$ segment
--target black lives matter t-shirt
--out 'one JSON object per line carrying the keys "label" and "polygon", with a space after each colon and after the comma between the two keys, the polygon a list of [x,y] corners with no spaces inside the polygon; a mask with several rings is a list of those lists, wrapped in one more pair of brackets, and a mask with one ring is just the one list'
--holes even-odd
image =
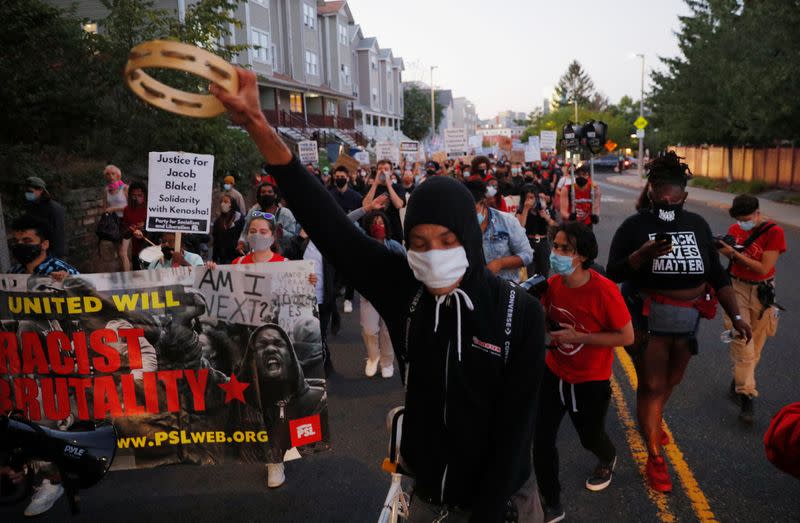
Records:
{"label": "black lives matter t-shirt", "polygon": [[[642,211],[628,218],[615,233],[610,250],[607,270],[610,278],[615,281],[632,281],[640,288],[660,290],[696,288],[707,281],[715,290],[730,284],[729,276],[721,264],[719,256],[714,246],[712,234],[708,224],[702,216],[688,211],[677,213],[672,221],[664,221],[650,211]],[[672,238],[673,252],[645,263],[636,272],[631,268],[627,258],[649,240],[654,240],[659,233],[666,233]]]}

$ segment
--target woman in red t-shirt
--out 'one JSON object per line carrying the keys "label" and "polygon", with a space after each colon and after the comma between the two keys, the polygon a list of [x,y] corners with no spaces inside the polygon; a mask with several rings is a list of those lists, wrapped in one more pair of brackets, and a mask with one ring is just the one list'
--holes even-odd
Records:
{"label": "woman in red t-shirt", "polygon": [[616,461],[616,451],[605,429],[604,423],[610,400],[610,380],[613,358],[613,347],[629,345],[635,340],[631,318],[617,285],[589,268],[598,254],[597,240],[591,230],[583,223],[569,222],[556,228],[550,260],[555,275],[549,279],[549,287],[542,298],[551,338],[541,386],[533,451],[536,476],[548,516],[557,517],[564,514],[560,501],[556,439],[561,419],[568,413],[583,446],[597,457],[599,462],[585,484],[588,490],[601,491],[610,484]]}
{"label": "woman in red t-shirt", "polygon": [[[774,304],[762,303],[760,296],[766,290],[774,290],[775,267],[779,257],[787,248],[783,229],[773,222],[764,221],[760,212],[758,198],[750,195],[739,195],[734,200],[728,214],[738,222],[729,227],[728,234],[739,248],[720,242],[719,253],[731,259],[730,274],[741,316],[752,327],[752,337],[750,341],[740,338],[734,339],[729,346],[733,368],[733,380],[730,387],[730,395],[740,406],[740,420],[746,423],[754,423],[754,398],[758,396],[755,377],[755,371],[767,338],[775,335],[777,331],[777,310]],[[733,326],[730,316],[725,314],[725,328],[731,330]]]}

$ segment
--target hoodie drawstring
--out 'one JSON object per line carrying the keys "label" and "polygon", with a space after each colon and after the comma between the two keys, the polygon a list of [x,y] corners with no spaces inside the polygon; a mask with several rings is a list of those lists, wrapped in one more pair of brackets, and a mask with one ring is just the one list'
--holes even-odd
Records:
{"label": "hoodie drawstring", "polygon": [[457,341],[458,361],[461,362],[461,298],[463,298],[465,306],[471,311],[475,309],[470,297],[458,287],[449,294],[436,297],[435,321],[434,332],[436,332],[438,328],[440,313],[440,306],[449,296],[454,296],[456,301],[457,331]]}
{"label": "hoodie drawstring", "polygon": [[[571,394],[572,412],[576,413],[578,412],[575,391],[575,385],[570,383],[571,391],[570,389]],[[559,392],[562,405],[566,407],[566,404],[564,396],[563,386],[564,382],[563,379],[559,379]]]}

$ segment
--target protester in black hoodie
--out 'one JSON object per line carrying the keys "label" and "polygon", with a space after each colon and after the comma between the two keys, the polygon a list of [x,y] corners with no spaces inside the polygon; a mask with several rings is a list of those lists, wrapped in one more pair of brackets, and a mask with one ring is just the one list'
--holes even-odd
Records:
{"label": "protester in black hoodie", "polygon": [[[348,219],[336,203],[295,158],[260,111],[255,74],[239,69],[239,94],[229,94],[214,84],[211,91],[227,106],[232,120],[247,130],[270,165],[273,174],[306,231],[325,257],[373,304],[387,324],[407,384],[401,453],[404,464],[416,479],[411,521],[424,520],[415,514],[460,514],[460,519],[478,522],[504,522],[510,505],[515,505],[520,522],[541,521],[542,513],[531,472],[530,453],[538,387],[543,369],[544,331],[542,308],[536,301],[490,273],[485,267],[480,230],[470,194],[460,183],[448,178],[433,177],[416,189],[409,203],[405,219],[405,238],[409,248],[408,261],[362,233]],[[362,267],[376,267],[392,278],[375,278],[373,271],[362,271]]]}

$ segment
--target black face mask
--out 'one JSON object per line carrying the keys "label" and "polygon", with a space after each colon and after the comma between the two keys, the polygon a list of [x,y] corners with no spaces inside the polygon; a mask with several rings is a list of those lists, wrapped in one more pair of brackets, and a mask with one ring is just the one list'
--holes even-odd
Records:
{"label": "black face mask", "polygon": [[671,222],[679,218],[684,206],[684,202],[677,204],[652,203],[652,212],[661,220],[665,222]]}
{"label": "black face mask", "polygon": [[432,176],[436,174],[436,171],[432,169],[427,169],[426,171],[426,175],[428,176]]}
{"label": "black face mask", "polygon": [[582,188],[586,186],[589,180],[586,178],[582,177],[578,177],[575,182],[578,186]]}
{"label": "black face mask", "polygon": [[165,245],[161,247],[161,249],[163,256],[167,259],[171,259],[174,249]]}
{"label": "black face mask", "polygon": [[529,176],[526,176],[524,179],[525,183],[532,183],[534,180],[534,178]]}
{"label": "black face mask", "polygon": [[343,178],[336,178],[334,184],[335,182],[336,187],[341,188],[345,187],[347,184],[347,179]]}
{"label": "black face mask", "polygon": [[259,205],[264,209],[272,207],[275,203],[276,199],[275,195],[260,195],[258,201]]}
{"label": "black face mask", "polygon": [[486,173],[486,170],[484,169],[476,169],[474,172],[474,174],[476,174],[482,177],[484,177]]}
{"label": "black face mask", "polygon": [[24,265],[29,263],[36,259],[41,254],[42,250],[41,244],[29,244],[17,243],[11,246],[11,252],[13,257],[20,263]]}

